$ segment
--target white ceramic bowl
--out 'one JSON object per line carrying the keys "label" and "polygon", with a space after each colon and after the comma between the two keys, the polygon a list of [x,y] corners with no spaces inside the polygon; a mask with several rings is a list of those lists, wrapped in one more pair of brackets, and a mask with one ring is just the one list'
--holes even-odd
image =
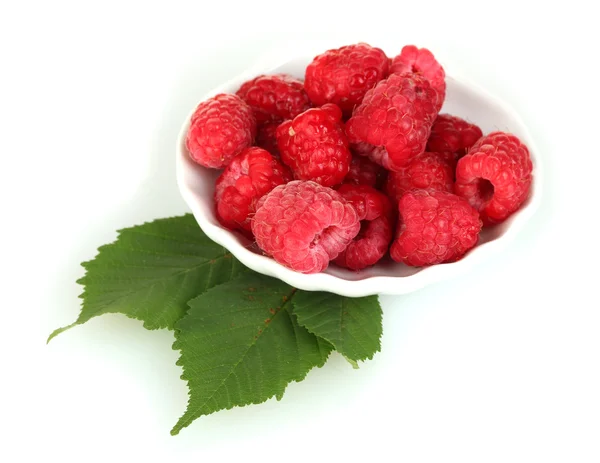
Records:
{"label": "white ceramic bowl", "polygon": [[[541,161],[533,140],[523,122],[514,110],[485,91],[462,78],[451,75],[447,70],[447,95],[441,112],[456,115],[479,125],[485,134],[494,130],[501,130],[514,133],[529,147],[534,166],[534,180],[530,197],[521,209],[500,225],[482,231],[479,244],[458,262],[438,265],[425,268],[413,268],[388,260],[371,268],[356,272],[332,266],[322,273],[314,274],[301,274],[284,267],[271,258],[263,255],[245,238],[222,227],[216,219],[213,204],[214,183],[220,171],[203,168],[190,160],[185,147],[185,137],[189,123],[189,116],[184,122],[177,141],[176,154],[177,182],[181,193],[200,226],[207,236],[227,249],[246,266],[258,272],[278,278],[297,288],[312,291],[326,291],[350,297],[357,297],[376,294],[405,294],[465,272],[502,249],[517,235],[525,223],[530,219],[540,202],[542,182]],[[265,60],[253,68],[199,98],[191,98],[192,113],[198,103],[221,92],[234,93],[243,82],[257,75],[284,72],[303,79],[305,66],[318,54],[334,46],[316,47],[312,45],[291,54],[288,49],[282,56],[288,57],[278,61],[276,56]],[[395,50],[389,50],[391,57]]]}

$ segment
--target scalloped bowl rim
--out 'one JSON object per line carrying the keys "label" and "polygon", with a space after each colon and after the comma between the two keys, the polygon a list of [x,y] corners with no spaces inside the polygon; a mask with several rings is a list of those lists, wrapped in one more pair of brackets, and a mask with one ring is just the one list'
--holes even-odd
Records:
{"label": "scalloped bowl rim", "polygon": [[[349,297],[359,297],[377,294],[399,295],[413,292],[431,284],[455,277],[465,273],[475,265],[487,259],[504,248],[508,243],[514,239],[540,206],[542,191],[542,168],[540,156],[529,131],[517,113],[508,105],[485,90],[464,78],[447,72],[447,76],[456,83],[465,87],[472,93],[496,106],[509,115],[519,125],[520,137],[529,148],[534,166],[534,179],[528,202],[508,219],[508,225],[502,235],[495,239],[478,245],[460,260],[456,262],[436,265],[424,268],[414,274],[406,276],[371,276],[356,280],[348,280],[338,276],[326,273],[306,274],[296,272],[283,266],[270,257],[258,254],[247,248],[236,235],[220,226],[213,219],[212,198],[199,198],[187,185],[184,176],[190,164],[185,147],[185,140],[190,118],[198,103],[221,92],[233,92],[245,81],[261,73],[274,72],[279,67],[292,61],[288,52],[287,59],[280,59],[267,64],[265,59],[250,69],[208,92],[196,102],[185,119],[177,139],[176,152],[176,173],[179,190],[184,200],[190,208],[200,227],[209,238],[225,248],[243,264],[253,270],[263,274],[277,278],[296,288],[309,291],[325,291]],[[305,51],[304,55],[312,56]]]}

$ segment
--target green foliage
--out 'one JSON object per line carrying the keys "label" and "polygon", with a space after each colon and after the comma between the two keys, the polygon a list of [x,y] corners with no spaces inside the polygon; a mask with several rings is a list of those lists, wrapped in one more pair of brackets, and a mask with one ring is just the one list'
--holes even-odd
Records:
{"label": "green foliage", "polygon": [[335,349],[343,355],[350,361],[356,362],[361,360],[372,359],[375,353],[381,350],[380,340],[382,333],[382,312],[377,296],[371,296],[359,298],[350,298],[324,292],[299,292],[293,300],[294,312],[298,318],[298,322],[305,327],[312,333],[326,340],[333,345]]}
{"label": "green foliage", "polygon": [[178,363],[185,370],[182,379],[187,380],[190,392],[190,397],[187,410],[173,429],[171,434],[176,434],[198,417],[223,409],[263,402],[274,396],[281,397],[290,381],[301,381],[312,367],[322,367],[332,349],[331,345],[315,336],[298,324],[289,303],[298,291],[278,280],[255,273],[246,273],[235,279],[207,291],[190,302],[190,311],[176,326],[174,348],[182,351]]}
{"label": "green foliage", "polygon": [[145,224],[121,230],[116,241],[99,248],[97,256],[93,260],[83,263],[87,273],[77,282],[84,286],[81,313],[73,324],[56,330],[49,336],[48,341],[60,333],[74,326],[82,324],[99,315],[110,313],[119,313],[142,321],[146,329],[171,328],[187,311],[187,302],[207,289],[230,279],[247,269],[226,250],[209,239],[199,228],[193,216],[188,214],[183,216],[156,220]]}
{"label": "green foliage", "polygon": [[178,363],[183,369],[182,379],[187,381],[189,389],[188,408],[171,431],[174,436],[199,417],[233,407],[261,403],[273,397],[280,399],[289,383],[303,380],[312,368],[323,366],[332,351],[337,350],[357,369],[359,361],[369,359],[379,350],[382,331],[382,313],[377,297],[347,298],[329,293],[300,291],[276,279],[250,271],[222,247],[213,242],[202,232],[192,215],[162,219],[121,230],[116,241],[101,247],[93,260],[83,263],[87,274],[77,282],[84,286],[80,316],[73,324],[53,331],[47,341],[64,331],[105,313],[119,313],[140,320],[147,329],[174,328],[175,341],[173,348],[181,351]]}

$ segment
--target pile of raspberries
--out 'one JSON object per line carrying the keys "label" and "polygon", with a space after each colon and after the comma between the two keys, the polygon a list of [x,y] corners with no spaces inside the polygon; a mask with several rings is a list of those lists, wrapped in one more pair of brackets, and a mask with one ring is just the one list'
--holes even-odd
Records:
{"label": "pile of raspberries", "polygon": [[527,200],[532,182],[532,164],[527,147],[513,134],[497,131],[484,135],[479,127],[456,116],[440,113],[446,93],[445,71],[428,49],[407,45],[391,60],[381,49],[360,43],[326,51],[308,64],[303,81],[286,74],[261,75],[243,84],[235,94],[219,94],[199,104],[191,118],[185,144],[192,160],[207,168],[222,169],[216,182],[214,197],[216,215],[223,226],[243,234],[255,242],[262,252],[295,272],[320,273],[331,264],[358,271],[387,258],[416,268],[459,260],[477,244],[482,228],[503,222]]}

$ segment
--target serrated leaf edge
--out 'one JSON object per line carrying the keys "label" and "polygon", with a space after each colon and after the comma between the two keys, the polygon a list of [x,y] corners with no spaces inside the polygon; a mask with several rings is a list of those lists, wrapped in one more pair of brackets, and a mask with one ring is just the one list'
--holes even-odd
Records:
{"label": "serrated leaf edge", "polygon": [[[368,360],[372,360],[377,353],[381,351],[381,338],[377,340],[378,348],[369,355],[362,357],[354,359],[346,356],[345,354],[341,354],[350,364],[354,369],[358,369],[359,367],[357,362],[364,362]],[[319,338],[323,339],[331,344],[336,352],[341,353],[335,345],[327,338],[315,333],[308,327],[302,323],[298,318],[296,313],[297,320],[299,325],[303,326],[306,330],[315,336]],[[379,308],[380,312],[382,312],[381,304],[380,304],[378,295],[373,295],[376,297],[376,301]],[[342,297],[345,304],[347,300],[352,298]],[[292,306],[295,307],[294,301],[292,301]],[[383,335],[383,325],[382,327],[382,337]],[[332,293],[325,293],[328,294],[334,294]],[[343,312],[342,317],[343,319]],[[341,327],[341,321],[340,324]]]}
{"label": "serrated leaf edge", "polygon": [[[91,263],[100,255],[103,250],[115,244],[121,237],[122,233],[136,233],[163,238],[162,236],[149,233],[142,233],[138,230],[145,225],[155,224],[158,221],[178,219],[183,219],[191,216],[193,214],[187,213],[186,214],[162,218],[150,221],[146,221],[134,226],[118,229],[116,238],[112,241],[96,248],[96,253],[93,258],[83,262],[80,264],[86,271],[84,275],[75,281],[76,283],[84,287],[83,291],[77,297],[83,300],[86,294],[85,285],[85,280],[88,275],[87,267]],[[56,329],[47,337],[46,344],[47,344],[58,335],[76,326],[82,325],[96,317],[104,314],[97,314],[84,321],[80,321],[81,311],[78,318],[71,324]],[[167,326],[155,326],[148,324],[144,319],[127,314],[115,310],[107,313],[124,315],[128,318],[141,321],[143,328],[149,330],[166,329],[171,330],[174,328]],[[170,276],[170,278],[179,276],[192,271],[196,271],[204,265],[211,263],[204,261],[201,265],[186,269]],[[223,248],[224,252],[219,258],[233,257],[232,253]],[[105,303],[110,304],[125,296],[120,296]],[[156,283],[151,283],[143,288],[151,287]],[[200,292],[196,297],[204,292]]]}
{"label": "serrated leaf edge", "polygon": [[[280,394],[275,393],[267,397],[263,400],[251,401],[243,405],[232,405],[222,409],[216,410],[210,413],[199,415],[202,416],[207,416],[218,411],[225,410],[229,410],[235,407],[239,407],[251,405],[257,405],[265,402],[275,397],[277,401],[281,400],[288,386],[293,382],[299,382],[305,379],[308,374],[312,369],[311,367],[302,377],[297,379],[288,381],[285,385]],[[189,381],[185,376],[185,371],[180,377],[188,386],[188,407],[184,413],[177,422],[170,432],[172,436],[179,434],[179,432],[190,425],[196,418],[183,420],[183,418],[188,412],[189,405],[191,398],[191,390],[189,386]],[[297,316],[286,305],[292,306],[291,302],[294,294],[299,290],[292,288],[290,294],[282,305],[280,310],[274,316],[285,311],[289,317],[294,317],[298,325],[306,328],[298,323]],[[252,347],[255,345],[259,338],[271,325],[270,323],[257,338],[249,345],[247,350],[237,363],[232,368],[227,376],[215,390],[213,394],[219,390],[237,367],[243,360]],[[320,368],[324,366],[334,349],[332,345],[331,348],[325,355],[321,355],[323,362],[312,367]],[[178,339],[172,345],[173,350],[181,350],[178,345]],[[180,356],[175,364],[183,368]],[[201,409],[210,399],[209,397],[202,405],[196,408]],[[319,351],[322,352],[321,345],[318,344]],[[194,299],[188,301],[188,307]],[[177,336],[177,328],[175,328],[175,333]],[[316,338],[320,338],[312,333]]]}
{"label": "serrated leaf edge", "polygon": [[[141,318],[115,310],[116,311],[112,311],[94,315],[84,321],[77,320],[69,325],[54,330],[49,336],[46,342],[47,344],[55,337],[64,332],[69,330],[74,327],[82,325],[101,315],[112,314],[124,315],[128,318],[141,321],[144,328],[150,331],[161,329],[173,330],[173,328],[166,325],[157,326],[151,325]],[[206,261],[200,265],[191,268],[179,273],[171,275],[170,278],[184,274],[188,272],[197,270],[207,263]],[[107,304],[112,304],[120,298],[126,296],[120,296],[106,303]],[[85,289],[77,298],[83,299],[85,294]],[[227,282],[225,281],[206,289],[207,290]],[[228,255],[232,255],[229,252],[218,258],[223,258]],[[156,283],[152,283],[146,287],[150,287]],[[200,292],[196,297],[200,296],[204,292]],[[79,279],[77,283],[81,284]]]}

